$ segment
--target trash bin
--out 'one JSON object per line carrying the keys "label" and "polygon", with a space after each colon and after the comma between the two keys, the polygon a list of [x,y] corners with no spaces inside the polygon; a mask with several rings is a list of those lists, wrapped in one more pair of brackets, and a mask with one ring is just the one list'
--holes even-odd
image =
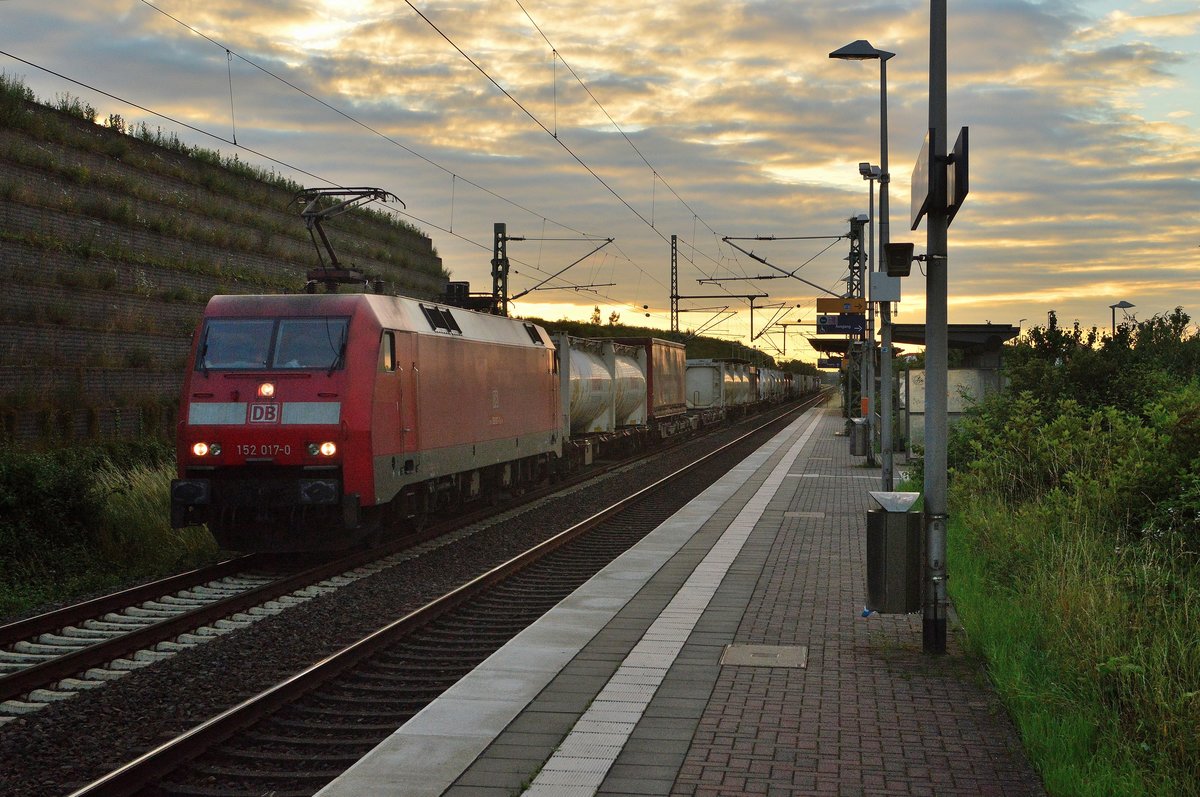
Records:
{"label": "trash bin", "polygon": [[882,614],[903,614],[917,611],[921,608],[922,513],[909,510],[921,494],[915,492],[870,491],[870,495],[882,508],[867,511],[867,608]]}
{"label": "trash bin", "polygon": [[866,418],[852,418],[850,432],[850,456],[867,456],[868,452],[868,433]]}

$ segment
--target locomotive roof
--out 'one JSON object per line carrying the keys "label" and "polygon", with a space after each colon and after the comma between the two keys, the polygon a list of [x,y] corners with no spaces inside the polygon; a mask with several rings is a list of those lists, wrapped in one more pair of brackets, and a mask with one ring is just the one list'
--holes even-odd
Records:
{"label": "locomotive roof", "polygon": [[[227,295],[211,297],[205,311],[205,317],[287,317],[333,315],[342,316],[357,316],[364,313],[370,314],[381,327],[418,333],[525,346],[552,346],[549,337],[541,327],[523,320],[475,312],[430,301],[406,297],[369,294],[285,294],[281,295]],[[530,327],[536,330],[540,343],[535,342]]]}

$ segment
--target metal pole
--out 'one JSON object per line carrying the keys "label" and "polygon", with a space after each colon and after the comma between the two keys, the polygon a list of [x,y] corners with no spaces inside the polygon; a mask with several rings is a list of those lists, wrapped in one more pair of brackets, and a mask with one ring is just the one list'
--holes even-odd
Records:
{"label": "metal pole", "polygon": [[[881,306],[880,385],[881,397],[881,432],[880,436],[882,453],[881,477],[881,490],[889,491],[893,490],[893,427],[891,303],[885,301]],[[887,57],[880,57],[881,85],[880,197],[879,201],[880,233],[877,253],[881,254],[889,241],[889,217],[888,186],[890,179],[888,164],[887,80],[886,71]]]}
{"label": "metal pole", "polygon": [[867,440],[866,465],[875,466],[874,448],[875,388],[874,390],[875,372],[874,305],[871,299],[869,285],[871,279],[870,274],[875,271],[874,240],[874,181],[869,179],[870,191],[868,222],[869,238],[868,245],[865,251],[868,267],[864,276],[864,293],[867,297],[867,344],[865,349],[866,357],[866,380],[864,384],[867,401]]}
{"label": "metal pole", "polygon": [[506,223],[498,222],[494,224],[492,271],[493,282],[492,291],[493,300],[501,315],[508,316],[508,278],[510,265],[507,256],[507,244]]}
{"label": "metal pole", "polygon": [[672,233],[671,240],[671,285],[670,330],[673,332],[679,332],[678,305],[679,301],[678,286],[678,258],[677,235]]}
{"label": "metal pole", "polygon": [[929,124],[932,140],[929,155],[930,194],[927,224],[926,399],[926,453],[924,482],[926,559],[925,590],[923,605],[923,650],[928,653],[945,653],[947,644],[946,537],[948,520],[947,507],[947,258],[946,155],[947,139],[946,0],[930,0]]}
{"label": "metal pole", "polygon": [[[871,333],[868,327],[859,337],[859,345],[857,349],[859,358],[859,387],[856,411],[857,417],[861,418],[866,426],[867,443],[866,462],[871,465],[872,459],[869,404],[868,369],[868,343]],[[852,265],[852,274],[856,276],[856,288],[852,293],[858,298],[867,299],[866,282],[866,261],[864,228],[860,216],[856,216],[852,229],[856,239],[851,251],[856,253],[857,262]]]}

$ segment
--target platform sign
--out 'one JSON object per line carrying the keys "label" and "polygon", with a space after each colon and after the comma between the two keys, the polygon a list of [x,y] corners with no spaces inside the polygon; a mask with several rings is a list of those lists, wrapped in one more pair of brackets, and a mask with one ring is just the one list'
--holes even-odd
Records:
{"label": "platform sign", "polygon": [[929,203],[930,181],[929,161],[934,139],[935,129],[929,129],[912,172],[910,184],[910,202],[911,230],[917,230],[921,220],[927,211]]}
{"label": "platform sign", "polygon": [[867,312],[866,300],[861,298],[817,297],[816,302],[816,311],[821,314],[841,314],[846,313],[863,314]]}
{"label": "platform sign", "polygon": [[835,315],[817,315],[817,334],[862,334],[866,328],[866,318],[863,314],[842,313]]}
{"label": "platform sign", "polygon": [[838,369],[842,367],[842,358],[818,358],[817,368]]}
{"label": "platform sign", "polygon": [[969,191],[969,162],[968,127],[963,126],[951,152],[951,162],[947,169],[947,226],[951,223],[956,213],[963,203]]}
{"label": "platform sign", "polygon": [[[959,135],[952,149],[947,155],[946,173],[947,185],[946,201],[948,226],[965,199],[969,190],[969,167],[968,126],[960,129]],[[910,187],[910,202],[911,230],[917,229],[923,216],[928,212],[931,189],[930,181],[932,173],[929,161],[934,147],[934,130],[930,129],[924,141],[912,173]]]}

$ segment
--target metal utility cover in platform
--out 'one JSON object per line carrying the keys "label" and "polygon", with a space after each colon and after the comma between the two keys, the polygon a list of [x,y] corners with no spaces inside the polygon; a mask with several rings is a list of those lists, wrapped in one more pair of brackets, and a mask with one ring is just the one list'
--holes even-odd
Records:
{"label": "metal utility cover in platform", "polygon": [[807,646],[739,645],[726,645],[719,664],[723,666],[783,667],[792,668],[807,668]]}

